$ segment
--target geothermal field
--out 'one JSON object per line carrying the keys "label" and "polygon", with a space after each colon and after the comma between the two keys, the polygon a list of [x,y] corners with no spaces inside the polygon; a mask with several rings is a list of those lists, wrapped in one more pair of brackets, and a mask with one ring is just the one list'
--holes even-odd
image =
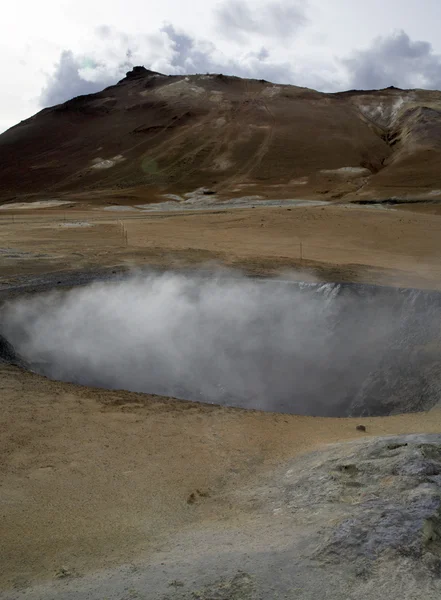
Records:
{"label": "geothermal field", "polygon": [[[345,590],[360,590],[369,597],[372,581],[386,591],[401,590],[402,571],[420,575],[414,588],[436,597],[437,533],[425,542],[420,532],[437,525],[437,475],[441,470],[439,391],[441,302],[437,258],[441,221],[432,204],[399,208],[328,206],[229,208],[219,212],[161,212],[139,216],[73,207],[21,208],[2,212],[1,339],[3,545],[2,593],[4,598],[195,598],[249,598],[270,597],[301,589],[304,599],[323,593],[323,580],[336,598]],[[392,563],[396,570],[393,579],[384,575]]]}
{"label": "geothermal field", "polygon": [[136,66],[119,84],[44,110],[0,135],[0,537],[1,543],[0,598],[7,600],[310,600],[439,599],[441,594],[441,189],[439,145],[440,91],[390,89],[327,94],[308,89],[220,75],[168,77]]}

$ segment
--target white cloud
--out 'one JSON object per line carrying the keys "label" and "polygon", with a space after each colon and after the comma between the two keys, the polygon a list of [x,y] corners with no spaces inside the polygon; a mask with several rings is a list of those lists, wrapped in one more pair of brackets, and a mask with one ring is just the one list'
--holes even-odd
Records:
{"label": "white cloud", "polygon": [[48,106],[65,101],[75,96],[95,92],[115,83],[124,77],[126,72],[136,65],[143,65],[147,68],[167,74],[209,73],[221,73],[243,77],[261,79],[281,83],[285,82],[311,87],[332,89],[337,86],[332,81],[334,69],[331,63],[324,65],[317,65],[312,70],[301,64],[296,65],[286,60],[276,60],[266,47],[262,46],[256,50],[245,50],[233,57],[221,53],[214,44],[204,39],[197,39],[182,31],[178,31],[172,24],[166,24],[156,35],[140,36],[131,36],[104,25],[97,28],[97,45],[86,55],[76,55],[69,49],[63,50],[53,72],[47,81],[40,95],[39,102],[41,106]]}
{"label": "white cloud", "polygon": [[393,85],[397,87],[408,88],[420,87],[425,88],[441,88],[441,56],[435,53],[431,44],[423,41],[412,41],[407,33],[400,31],[386,37],[376,38],[368,49],[355,52],[349,57],[341,61],[349,73],[348,81],[351,87],[359,89],[371,89],[387,87]]}
{"label": "white cloud", "polygon": [[127,33],[102,25],[96,29],[96,42],[88,55],[76,55],[70,50],[63,50],[54,72],[49,78],[40,95],[40,106],[47,106],[62,102],[75,96],[95,92],[123,78],[126,72],[136,65],[141,64],[153,70],[170,74],[205,73],[223,73],[244,77],[268,80],[279,83],[289,83],[327,91],[352,88],[363,89],[383,88],[392,85],[405,88],[416,87],[441,88],[441,57],[434,53],[432,46],[428,42],[414,41],[404,32],[399,32],[386,37],[376,39],[368,49],[355,51],[349,56],[336,61],[306,57],[299,61],[277,60],[265,45],[255,50],[244,50],[233,57],[221,53],[214,44],[204,39],[195,38],[167,23],[155,34],[131,36]]}

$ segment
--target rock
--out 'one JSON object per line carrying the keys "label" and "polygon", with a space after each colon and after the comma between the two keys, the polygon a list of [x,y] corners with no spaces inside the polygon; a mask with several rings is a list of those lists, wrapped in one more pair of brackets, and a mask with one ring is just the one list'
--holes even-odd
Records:
{"label": "rock", "polygon": [[70,570],[65,566],[63,566],[56,572],[55,576],[58,578],[63,578],[70,577],[72,574]]}
{"label": "rock", "polygon": [[132,70],[127,72],[126,74],[126,78],[131,79],[136,79],[147,76],[154,73],[145,68],[144,66],[134,66]]}
{"label": "rock", "polygon": [[3,362],[14,364],[18,366],[25,366],[23,360],[16,352],[13,346],[9,343],[7,339],[0,334],[0,363]]}
{"label": "rock", "polygon": [[174,581],[170,582],[169,586],[172,587],[178,588],[179,587],[184,587],[185,583],[179,580],[172,580]]}
{"label": "rock", "polygon": [[366,427],[363,425],[357,425],[356,428],[357,431],[366,432]]}
{"label": "rock", "polygon": [[[387,551],[398,557],[406,557],[418,562],[424,558],[426,563],[438,566],[441,557],[441,481],[438,477],[441,473],[441,436],[433,436],[433,442],[420,441],[416,435],[413,441],[410,435],[402,444],[380,439],[361,444],[350,457],[350,464],[340,462],[337,457],[326,461],[311,475],[310,484],[315,488],[312,478],[316,480],[333,503],[344,503],[346,516],[329,533],[316,552],[316,558],[334,561],[353,561],[356,568],[374,569],[375,562]],[[322,479],[332,474],[332,478],[327,486]]]}

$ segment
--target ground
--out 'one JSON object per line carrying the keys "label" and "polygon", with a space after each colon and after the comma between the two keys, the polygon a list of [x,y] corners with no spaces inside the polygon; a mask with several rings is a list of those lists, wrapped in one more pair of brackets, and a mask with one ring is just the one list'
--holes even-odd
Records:
{"label": "ground", "polygon": [[305,206],[270,207],[180,212],[109,211],[79,203],[55,210],[48,208],[0,211],[1,283],[10,285],[21,282],[20,278],[41,273],[101,269],[128,269],[149,265],[169,268],[200,265],[218,265],[239,268],[254,274],[285,273],[301,270],[301,277],[339,281],[344,280],[436,289],[440,286],[440,243],[441,216],[436,211],[437,205],[425,204],[391,208],[333,204]]}
{"label": "ground", "polygon": [[[358,420],[313,418],[235,410],[119,391],[98,390],[52,381],[9,365],[1,367],[1,487],[2,503],[1,536],[3,548],[1,578],[3,598],[32,597],[96,598],[86,587],[87,577],[100,577],[100,569],[125,568],[127,588],[114,598],[187,598],[181,590],[181,580],[167,561],[172,555],[189,561],[214,538],[224,553],[229,544],[246,549],[245,537],[255,535],[259,514],[259,489],[280,466],[317,449],[326,452],[327,444],[387,435],[441,432],[441,411],[436,407],[428,413]],[[255,275],[277,274],[298,279],[361,281],[389,285],[440,289],[441,217],[430,205],[397,209],[338,205],[249,208],[178,213],[113,212],[76,204],[0,211],[0,293],[4,296],[38,287],[51,274],[50,285],[67,285],[71,273],[127,270],[151,265],[162,268],[238,268]],[[249,574],[235,571],[213,596],[202,582],[199,598],[257,598]],[[130,592],[130,575],[155,566],[157,575],[163,564],[170,591],[140,595]],[[267,550],[272,546],[268,521],[259,532]],[[52,586],[49,591],[32,587],[38,584]],[[362,422],[367,432],[355,429]]]}

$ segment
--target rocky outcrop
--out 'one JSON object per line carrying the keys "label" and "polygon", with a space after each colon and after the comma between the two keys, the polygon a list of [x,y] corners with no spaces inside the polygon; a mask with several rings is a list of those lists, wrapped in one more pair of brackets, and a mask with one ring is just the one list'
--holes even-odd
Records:
{"label": "rocky outcrop", "polygon": [[126,73],[126,78],[129,80],[137,79],[147,77],[153,75],[159,75],[159,73],[147,69],[143,66],[135,66],[132,70]]}
{"label": "rocky outcrop", "polygon": [[0,337],[0,362],[4,362],[18,365],[23,366],[23,360],[18,356],[13,347],[1,334]]}
{"label": "rocky outcrop", "polygon": [[315,490],[316,497],[323,502],[339,503],[345,506],[345,516],[327,535],[315,554],[317,558],[333,562],[346,560],[353,561],[354,572],[365,577],[372,575],[377,561],[387,553],[398,559],[405,558],[414,561],[417,567],[426,566],[437,578],[441,575],[441,448],[439,436],[427,437],[410,437],[404,438],[379,439],[348,448],[346,452],[339,450],[340,456],[330,453],[328,460],[318,467],[309,481],[309,494],[316,486],[313,481],[321,481],[320,490]]}

